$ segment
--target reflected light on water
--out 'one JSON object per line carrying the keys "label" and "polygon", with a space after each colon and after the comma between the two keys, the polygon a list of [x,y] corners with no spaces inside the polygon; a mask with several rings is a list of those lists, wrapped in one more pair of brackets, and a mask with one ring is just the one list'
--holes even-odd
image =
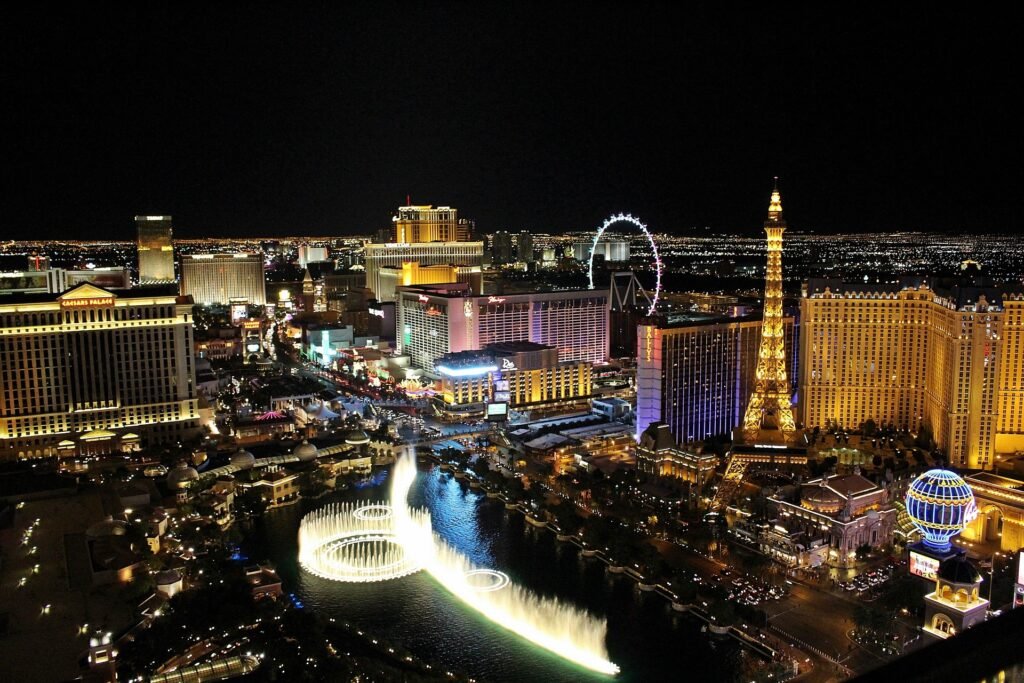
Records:
{"label": "reflected light on water", "polygon": [[496,624],[553,653],[588,669],[605,674],[616,674],[620,669],[609,660],[605,642],[607,631],[606,621],[556,599],[542,597],[514,583],[502,572],[476,565],[433,531],[429,512],[408,506],[408,493],[416,477],[415,457],[409,454],[397,461],[392,481],[390,506],[377,505],[358,507],[350,505],[330,506],[306,516],[302,521],[299,532],[300,564],[310,572],[329,579],[362,582],[395,578],[422,569],[459,600]]}

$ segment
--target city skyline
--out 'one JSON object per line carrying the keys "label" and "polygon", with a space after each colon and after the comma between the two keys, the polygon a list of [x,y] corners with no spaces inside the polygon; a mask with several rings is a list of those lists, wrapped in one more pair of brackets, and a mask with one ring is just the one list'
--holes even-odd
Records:
{"label": "city skyline", "polygon": [[20,5],[3,22],[4,207],[0,232],[0,680],[178,681],[182,680],[617,683],[1024,679],[1024,657],[1013,647],[1024,610],[1024,214],[1019,205],[1024,144],[1012,104],[1021,79],[1016,16],[901,6],[882,12],[768,5],[732,12],[658,1],[569,3],[322,3],[316,6],[159,2],[60,9]]}
{"label": "city skyline", "polygon": [[[410,195],[415,202],[456,205],[484,231],[585,229],[613,211],[632,210],[656,230],[685,231],[694,225],[756,234],[763,203],[756,189],[778,174],[804,227],[823,232],[935,231],[950,232],[1019,231],[1020,140],[1004,102],[1006,83],[1016,82],[1018,62],[996,37],[1014,21],[985,23],[959,14],[894,10],[882,22],[866,13],[849,16],[840,27],[818,14],[772,7],[733,17],[657,4],[628,8],[599,2],[580,11],[527,4],[505,10],[496,22],[487,7],[345,6],[310,15],[262,7],[243,13],[211,6],[149,6],[126,13],[94,9],[53,16],[25,7],[11,17],[12,36],[4,48],[9,78],[7,184],[11,199],[0,225],[0,239],[31,232],[42,237],[127,237],[133,214],[174,214],[180,236],[300,233],[327,234],[371,233],[387,224],[387,210]],[[421,51],[425,35],[435,47]]]}

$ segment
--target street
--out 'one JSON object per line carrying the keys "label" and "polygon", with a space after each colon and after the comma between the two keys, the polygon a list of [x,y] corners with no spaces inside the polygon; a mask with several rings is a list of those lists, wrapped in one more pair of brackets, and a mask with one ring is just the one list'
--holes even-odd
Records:
{"label": "street", "polygon": [[[835,665],[809,649],[808,645],[839,661],[855,672],[863,672],[881,664],[881,659],[852,642],[847,635],[854,625],[853,616],[856,606],[855,602],[803,584],[798,581],[787,580],[788,595],[780,600],[764,602],[760,607],[768,613],[773,632],[780,636],[786,636],[816,661],[815,670],[810,676],[801,680],[826,681],[844,677],[837,673]],[[672,566],[687,568],[698,573],[702,578],[709,579],[732,565],[700,555],[690,549],[681,547],[669,541],[651,540]]]}

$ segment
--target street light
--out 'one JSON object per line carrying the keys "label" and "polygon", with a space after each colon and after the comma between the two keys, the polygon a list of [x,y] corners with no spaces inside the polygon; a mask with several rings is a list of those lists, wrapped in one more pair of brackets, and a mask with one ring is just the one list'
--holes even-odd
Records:
{"label": "street light", "polygon": [[994,583],[994,577],[996,566],[996,558],[1004,555],[996,550],[993,554],[990,571],[990,579],[989,594],[988,598],[990,611],[992,607],[992,594]]}

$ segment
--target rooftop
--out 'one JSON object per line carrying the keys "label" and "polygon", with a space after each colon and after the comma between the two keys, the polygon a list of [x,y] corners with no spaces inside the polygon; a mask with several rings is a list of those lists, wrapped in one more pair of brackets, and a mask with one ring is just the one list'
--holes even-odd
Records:
{"label": "rooftop", "polygon": [[1020,492],[1024,491],[1024,481],[1007,476],[995,474],[990,472],[979,472],[964,477],[966,481],[970,484],[974,482],[1005,489]]}
{"label": "rooftop", "polygon": [[[655,326],[659,329],[681,329],[706,326],[761,322],[762,314],[759,309],[742,315],[732,316],[721,314],[690,313],[690,312],[666,314]],[[792,316],[784,314],[784,320],[792,320]]]}
{"label": "rooftop", "polygon": [[496,305],[504,303],[510,299],[512,303],[529,301],[533,299],[553,299],[594,297],[607,300],[608,294],[606,290],[577,289],[541,292],[537,291],[511,293],[500,295],[479,295],[471,293],[469,284],[464,283],[449,284],[423,285],[400,287],[396,290],[401,294],[414,294],[433,298],[450,299],[459,299],[468,298]]}
{"label": "rooftop", "polygon": [[[822,486],[831,489],[843,497],[852,496],[856,497],[877,491],[879,487],[868,479],[858,474],[850,474],[840,476],[828,477],[827,480],[820,480]],[[811,484],[820,482],[807,482]]]}
{"label": "rooftop", "polygon": [[485,348],[488,351],[501,355],[546,350],[551,349],[556,347],[526,340],[516,340],[488,344]]}
{"label": "rooftop", "polygon": [[911,290],[929,291],[946,300],[958,310],[973,307],[983,295],[989,306],[1001,307],[1004,298],[1019,298],[1024,295],[1024,287],[1018,283],[996,283],[985,277],[964,276],[957,278],[939,278],[920,276],[901,277],[897,282],[882,283],[846,282],[839,278],[812,278],[807,281],[806,290],[809,297],[818,297],[827,289],[835,296],[854,297],[858,295],[884,295],[891,299],[901,292]]}
{"label": "rooftop", "polygon": [[568,444],[572,440],[559,434],[546,434],[524,443],[524,445],[531,449],[540,450],[547,450]]}
{"label": "rooftop", "polygon": [[5,304],[54,303],[61,297],[81,287],[91,288],[116,299],[132,299],[175,298],[177,303],[191,303],[191,297],[185,297],[179,296],[178,284],[174,283],[141,286],[127,289],[108,289],[89,283],[81,283],[60,293],[48,293],[44,292],[32,293],[13,293],[4,295],[2,301]]}

